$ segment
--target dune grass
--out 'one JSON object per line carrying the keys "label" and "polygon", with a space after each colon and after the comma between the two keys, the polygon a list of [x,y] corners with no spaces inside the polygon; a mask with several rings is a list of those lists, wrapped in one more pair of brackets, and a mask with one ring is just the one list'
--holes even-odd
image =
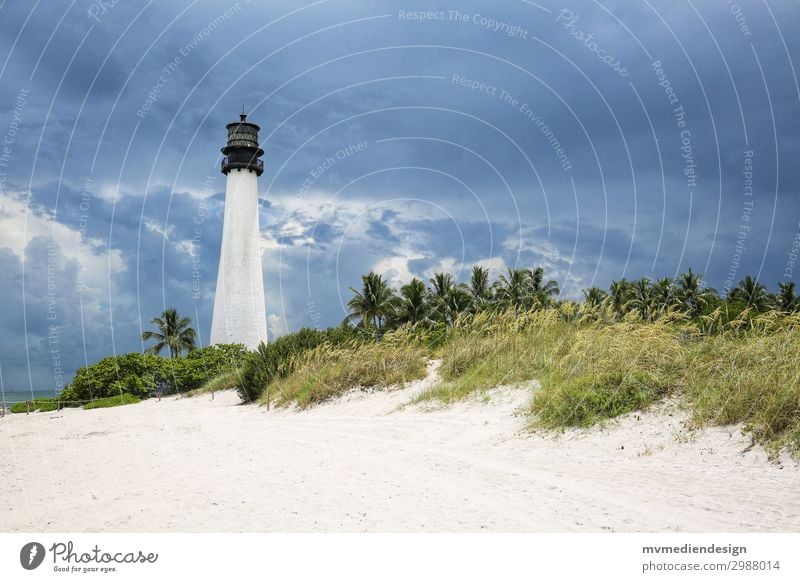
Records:
{"label": "dune grass", "polygon": [[238,370],[232,370],[221,374],[209,380],[200,387],[187,392],[182,396],[189,398],[199,395],[213,393],[218,391],[235,389],[239,382],[239,376],[240,374]]}
{"label": "dune grass", "polygon": [[137,397],[128,393],[123,393],[123,394],[95,400],[83,405],[82,409],[87,410],[101,408],[106,408],[119,406],[138,403],[141,400]]}
{"label": "dune grass", "polygon": [[742,423],[758,442],[764,443],[774,451],[784,447],[796,456],[800,456],[800,368],[798,362],[800,351],[800,316],[795,315],[777,323],[772,316],[763,316],[753,322],[750,329],[708,338],[692,346],[687,373],[687,388],[685,396],[697,425]]}
{"label": "dune grass", "polygon": [[425,377],[428,353],[417,341],[406,332],[400,330],[388,334],[379,342],[353,342],[335,347],[325,343],[301,354],[293,365],[294,373],[271,383],[258,401],[263,404],[269,401],[279,406],[294,404],[303,409],[341,395],[354,387],[387,387]]}
{"label": "dune grass", "polygon": [[528,313],[482,314],[455,327],[442,350],[441,382],[415,398],[416,403],[431,400],[451,403],[503,384],[515,384],[538,378],[542,386],[532,394],[529,412],[532,426],[559,430],[568,427],[587,427],[630,412],[644,410],[673,394],[687,408],[696,426],[740,424],[772,453],[784,447],[800,457],[800,367],[797,363],[800,352],[800,316],[772,312],[760,315],[746,313],[732,321],[713,326],[713,332],[709,332],[708,321],[692,320],[678,314],[669,314],[654,321],[643,321],[634,313],[620,321],[599,310],[568,314],[557,308]]}
{"label": "dune grass", "polygon": [[[441,356],[440,382],[415,397],[414,402],[437,401],[450,404],[474,395],[487,395],[493,387],[539,380],[540,387],[532,391],[528,411],[531,425],[551,430],[594,425],[633,411],[643,411],[671,395],[685,406],[696,426],[741,423],[754,439],[774,452],[784,447],[800,457],[800,315],[746,313],[732,321],[693,320],[679,313],[668,313],[653,321],[642,320],[635,312],[621,318],[605,309],[563,304],[558,307],[525,312],[483,313],[461,319],[447,330],[401,329],[386,334],[381,342],[355,340],[334,345],[327,342],[297,354],[288,367],[293,372],[270,383],[258,402],[308,407],[339,396],[354,387],[385,387],[425,377],[427,359]],[[204,390],[230,388],[236,380],[230,374],[210,382]],[[429,341],[431,332],[436,334],[436,342]]]}
{"label": "dune grass", "polygon": [[589,426],[603,420],[636,410],[643,410],[682,385],[687,349],[679,326],[667,321],[643,322],[634,320],[610,324],[596,323],[579,330],[572,338],[569,347],[562,356],[554,360],[542,379],[542,388],[533,395],[530,412],[535,415],[536,422],[546,428],[561,428],[569,426]]}
{"label": "dune grass", "polygon": [[704,334],[694,323],[667,321],[618,323],[606,326],[593,326],[578,333],[575,343],[542,380],[542,388],[532,397],[531,412],[534,424],[557,429],[569,426],[586,426],[636,410],[644,410],[667,395],[675,394],[687,408],[695,426],[742,424],[746,432],[773,454],[784,447],[796,456],[800,456],[800,372],[797,361],[800,350],[800,317],[770,313],[753,317],[734,320],[712,335]]}
{"label": "dune grass", "polygon": [[586,427],[635,410],[644,410],[669,391],[669,386],[662,383],[658,377],[646,372],[617,371],[586,374],[575,378],[549,382],[546,388],[536,393],[532,399],[531,410],[538,424],[546,428],[558,429],[570,426]]}
{"label": "dune grass", "polygon": [[575,332],[575,327],[563,321],[554,309],[516,314],[510,313],[483,313],[458,323],[451,332],[451,337],[441,351],[442,364],[439,370],[442,382],[417,395],[415,402],[434,400],[450,404],[499,385],[514,384],[539,378],[568,345]]}

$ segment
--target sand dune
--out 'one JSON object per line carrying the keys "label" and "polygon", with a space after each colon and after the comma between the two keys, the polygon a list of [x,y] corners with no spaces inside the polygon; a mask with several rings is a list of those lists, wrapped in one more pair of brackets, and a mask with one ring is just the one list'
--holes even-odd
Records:
{"label": "sand dune", "polygon": [[8,416],[0,421],[2,439],[0,531],[9,531],[547,531],[800,531],[800,470],[795,462],[773,463],[735,427],[686,431],[683,413],[672,403],[648,414],[629,416],[604,428],[555,435],[528,433],[518,409],[527,402],[533,386],[495,388],[489,400],[479,399],[438,410],[404,404],[432,378],[399,390],[369,393],[356,390],[340,400],[302,412],[241,406],[232,392],[190,399],[173,398],[110,409]]}

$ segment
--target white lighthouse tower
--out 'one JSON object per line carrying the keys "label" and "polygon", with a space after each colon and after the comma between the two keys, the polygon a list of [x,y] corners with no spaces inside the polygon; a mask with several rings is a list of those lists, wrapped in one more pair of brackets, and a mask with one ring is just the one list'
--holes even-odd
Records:
{"label": "white lighthouse tower", "polygon": [[210,344],[233,343],[242,343],[249,349],[255,349],[261,341],[267,343],[267,332],[264,291],[259,239],[258,177],[263,173],[263,161],[259,159],[265,153],[258,145],[259,126],[246,121],[246,115],[242,113],[239,121],[227,124],[228,137],[226,146],[221,150],[225,157],[222,161],[221,170],[227,177],[221,250],[210,338]]}

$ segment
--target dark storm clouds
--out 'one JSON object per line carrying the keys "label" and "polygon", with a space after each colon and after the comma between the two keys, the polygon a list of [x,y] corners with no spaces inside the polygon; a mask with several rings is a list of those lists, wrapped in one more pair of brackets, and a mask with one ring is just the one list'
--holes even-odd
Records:
{"label": "dark storm clouds", "polygon": [[[217,170],[225,126],[244,106],[262,129],[266,168],[261,180],[265,284],[271,333],[339,323],[343,304],[362,273],[374,267],[398,282],[446,267],[465,279],[470,264],[481,261],[497,273],[506,266],[544,265],[571,297],[590,284],[607,285],[612,278],[672,275],[691,266],[706,273],[710,285],[723,288],[736,254],[742,254],[734,278],[756,273],[773,288],[787,275],[787,256],[798,230],[798,112],[796,4],[774,2],[422,2],[86,2],[5,2],[0,10],[1,135],[11,139],[1,169],[0,259],[6,308],[0,312],[0,361],[5,389],[51,389],[80,366],[110,353],[141,349],[140,329],[167,304],[196,318],[204,343],[208,337],[220,239],[224,178]],[[754,197],[745,197],[745,158],[751,150]],[[431,10],[423,22],[408,13]]]}

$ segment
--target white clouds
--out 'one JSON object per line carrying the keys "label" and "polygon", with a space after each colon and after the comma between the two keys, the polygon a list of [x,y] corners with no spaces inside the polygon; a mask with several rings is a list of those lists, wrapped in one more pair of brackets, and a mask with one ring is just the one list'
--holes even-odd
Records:
{"label": "white clouds", "polygon": [[279,337],[288,333],[286,322],[281,316],[275,313],[270,313],[267,317],[268,334],[271,341],[273,341]]}
{"label": "white clouds", "polygon": [[28,207],[23,196],[2,195],[0,199],[0,247],[7,247],[20,258],[24,258],[24,250],[30,241],[37,237],[51,237],[60,247],[65,259],[78,261],[81,277],[81,281],[86,288],[99,288],[107,286],[109,273],[118,273],[124,271],[125,267],[121,251],[114,249],[109,252],[101,240],[86,237],[81,231],[54,220],[39,209]]}
{"label": "white clouds", "polygon": [[281,225],[281,230],[280,232],[281,236],[300,236],[306,233],[307,229],[307,225],[302,223],[298,219],[290,218]]}
{"label": "white clouds", "polygon": [[407,250],[404,254],[392,256],[382,259],[375,263],[371,270],[382,275],[392,286],[399,287],[409,282],[417,275],[411,272],[409,265],[409,261],[414,259],[423,258],[422,254]]}
{"label": "white clouds", "polygon": [[[293,195],[270,196],[271,206],[266,209],[262,231],[265,271],[284,271],[302,246],[303,259],[311,254],[310,260],[336,261],[337,271],[342,260],[357,263],[366,259],[362,272],[371,270],[381,274],[396,288],[416,277],[427,281],[436,272],[447,271],[464,280],[473,264],[488,266],[495,276],[505,270],[506,262],[502,256],[462,261],[453,257],[451,230],[443,233],[442,224],[451,224],[431,216],[429,204],[399,198],[387,203],[369,204],[359,199],[334,199],[321,191],[314,191],[301,199]],[[485,243],[464,238],[467,232],[484,234],[478,221],[460,220],[452,224],[460,236],[462,256],[475,256],[475,250]],[[491,246],[489,242],[482,252],[490,251]],[[556,251],[550,249],[547,254],[552,256]],[[442,256],[443,247],[447,247],[446,255]]]}
{"label": "white clouds", "polygon": [[172,235],[173,235],[175,230],[173,225],[165,225],[161,223],[151,219],[144,219],[143,223],[146,229],[152,232],[156,233],[169,240]]}
{"label": "white clouds", "polygon": [[565,260],[557,245],[536,233],[536,229],[530,228],[526,228],[521,231],[520,235],[508,238],[503,241],[503,246],[506,250],[515,252],[519,251],[533,253],[539,261],[539,265],[545,268],[549,267],[554,268]]}
{"label": "white clouds", "polygon": [[439,261],[432,265],[423,272],[426,279],[430,279],[438,272],[443,272],[450,273],[457,277],[457,276],[464,267],[463,263],[451,257],[446,257],[439,260]]}
{"label": "white clouds", "polygon": [[193,240],[187,239],[188,240],[183,240],[173,243],[177,251],[186,255],[190,256],[194,256],[198,251],[197,246]]}
{"label": "white clouds", "polygon": [[491,277],[495,278],[507,271],[508,267],[503,258],[499,257],[490,257],[492,258],[481,259],[473,263],[476,265],[489,269]]}
{"label": "white clouds", "polygon": [[571,254],[563,254],[557,245],[543,236],[538,234],[535,228],[527,228],[522,230],[519,236],[509,237],[503,241],[503,248],[509,251],[520,252],[527,264],[519,265],[519,267],[543,267],[546,280],[555,279],[559,284],[562,297],[574,299],[581,298],[581,289],[586,286],[581,270],[575,268]]}

